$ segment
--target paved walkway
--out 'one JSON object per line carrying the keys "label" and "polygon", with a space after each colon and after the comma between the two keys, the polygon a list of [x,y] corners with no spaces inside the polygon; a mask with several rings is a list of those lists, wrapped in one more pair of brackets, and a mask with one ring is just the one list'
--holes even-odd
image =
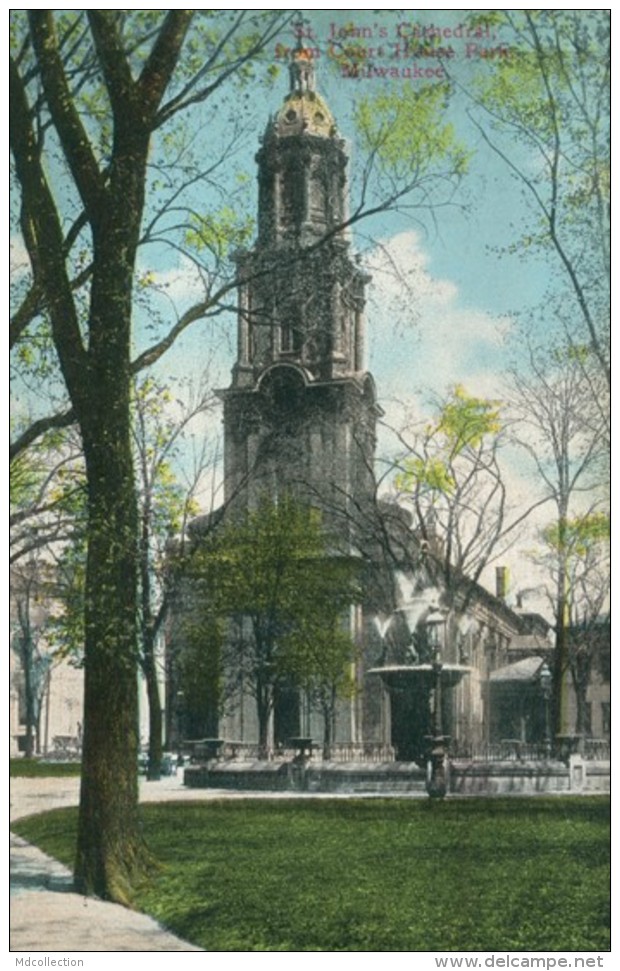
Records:
{"label": "paved walkway", "polygon": [[12,951],[64,951],[186,951],[201,950],[168,933],[150,917],[127,909],[119,905],[83,897],[71,892],[71,876],[69,870],[12,833],[11,847],[10,947]]}
{"label": "paved walkway", "polygon": [[[151,918],[118,905],[78,895],[71,891],[71,876],[69,870],[12,832],[10,855],[11,880],[10,941],[11,951],[194,951],[199,949],[167,932]],[[11,780],[11,820],[62,806],[78,805],[79,778],[55,778],[33,779],[18,778]],[[141,799],[145,801],[197,798],[191,790],[183,789],[180,775],[154,783],[141,783]]]}

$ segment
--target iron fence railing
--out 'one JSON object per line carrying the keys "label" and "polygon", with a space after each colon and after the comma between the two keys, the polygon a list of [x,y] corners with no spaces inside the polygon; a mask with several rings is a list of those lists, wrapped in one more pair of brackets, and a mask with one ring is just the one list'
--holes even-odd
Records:
{"label": "iron fence railing", "polygon": [[587,760],[598,761],[609,761],[611,757],[610,746],[610,742],[608,739],[586,738],[584,741],[584,748],[583,755]]}
{"label": "iron fence railing", "polygon": [[533,743],[525,743],[518,740],[506,739],[496,743],[489,743],[478,746],[451,744],[449,750],[450,758],[484,762],[540,760],[549,757],[551,753],[548,745]]}
{"label": "iron fence railing", "polygon": [[516,739],[504,739],[497,742],[474,746],[455,743],[450,744],[449,755],[451,759],[467,759],[473,761],[489,762],[508,761],[535,761],[553,758],[567,759],[570,754],[578,754],[588,761],[610,761],[610,741],[605,739],[567,737],[560,740],[554,745],[549,742],[526,742]]}
{"label": "iron fence railing", "polygon": [[331,746],[329,754],[330,761],[339,762],[353,762],[376,763],[395,761],[396,755],[393,746],[380,743],[339,743]]}
{"label": "iron fence railing", "polygon": [[[222,741],[216,751],[207,744],[195,743],[187,744],[188,755],[195,762],[203,761],[216,755],[218,759],[225,761],[255,761],[260,759],[277,762],[290,761],[301,754],[299,746],[285,745],[268,749],[266,753],[255,743]],[[380,743],[333,743],[329,749],[329,760],[335,762],[352,762],[375,763],[394,761],[396,757],[393,746]],[[311,750],[313,760],[319,761],[324,758],[323,745],[313,741],[307,749]]]}
{"label": "iron fence railing", "polygon": [[[610,757],[610,742],[605,739],[579,739],[572,737],[553,747],[549,742],[530,743],[515,739],[503,739],[497,742],[478,745],[466,745],[453,739],[449,744],[448,755],[451,760],[467,760],[477,762],[504,762],[537,761],[553,758],[566,759],[573,751],[589,761],[608,761]],[[194,743],[188,754],[193,762],[203,762],[215,758],[224,761],[251,761],[266,760],[276,762],[288,762],[302,755],[310,756],[314,762],[324,760],[323,745],[308,739],[302,751],[298,745],[288,744],[269,749],[266,753],[255,743],[219,740],[217,749],[210,744]],[[355,762],[369,764],[396,761],[397,755],[393,746],[380,743],[333,743],[329,748],[328,761],[339,763]]]}

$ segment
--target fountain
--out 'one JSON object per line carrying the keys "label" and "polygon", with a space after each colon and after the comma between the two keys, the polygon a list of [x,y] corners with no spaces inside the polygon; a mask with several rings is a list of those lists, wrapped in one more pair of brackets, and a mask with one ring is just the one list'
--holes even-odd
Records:
{"label": "fountain", "polygon": [[[448,611],[439,605],[440,593],[435,587],[416,592],[410,584],[409,599],[396,609],[387,620],[374,619],[384,648],[384,658],[388,662],[369,670],[368,674],[379,675],[390,692],[393,734],[400,735],[398,747],[400,760],[424,762],[427,766],[427,790],[430,797],[441,798],[446,794],[445,762],[449,737],[443,732],[445,692],[457,684],[470,669],[467,665],[442,660],[442,652],[445,648]],[[404,622],[408,633],[408,641],[403,650],[402,643],[395,662],[391,663],[386,656],[392,646],[388,644],[388,635],[392,629],[395,640],[398,632],[393,630]],[[399,587],[402,595],[405,584],[398,577]]]}

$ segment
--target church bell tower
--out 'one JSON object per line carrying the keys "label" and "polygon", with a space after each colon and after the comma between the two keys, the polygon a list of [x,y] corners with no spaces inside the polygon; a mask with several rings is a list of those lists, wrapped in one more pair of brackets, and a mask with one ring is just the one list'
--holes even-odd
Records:
{"label": "church bell tower", "polygon": [[290,89],[276,115],[270,119],[257,155],[259,192],[257,240],[251,249],[235,253],[238,275],[238,349],[230,387],[224,391],[225,480],[226,502],[251,508],[262,491],[277,497],[286,491],[323,510],[324,522],[337,528],[338,535],[352,543],[355,524],[372,498],[376,419],[379,412],[372,376],[365,371],[364,324],[365,288],[369,278],[349,254],[350,244],[346,228],[348,205],[347,156],[329,107],[315,89],[314,63],[306,50],[299,48],[293,53],[290,68]]}

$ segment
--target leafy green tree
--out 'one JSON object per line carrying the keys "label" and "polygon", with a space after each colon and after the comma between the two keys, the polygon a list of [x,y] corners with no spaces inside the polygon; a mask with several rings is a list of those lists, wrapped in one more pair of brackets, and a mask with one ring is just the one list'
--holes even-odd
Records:
{"label": "leafy green tree", "polygon": [[206,604],[202,603],[199,613],[193,613],[186,598],[183,605],[183,616],[177,625],[175,647],[174,653],[168,652],[167,679],[169,706],[177,709],[171,713],[171,722],[168,727],[169,744],[178,747],[183,739],[194,738],[214,738],[218,736],[219,719],[225,711],[236,686],[236,682],[224,668],[226,657],[226,621]]}
{"label": "leafy green tree", "polygon": [[458,138],[452,124],[446,118],[452,87],[447,83],[436,83],[416,88],[406,84],[359,98],[356,105],[354,117],[362,151],[360,162],[364,170],[360,178],[359,201],[353,209],[353,220],[366,215],[368,209],[379,211],[397,207],[405,211],[422,213],[453,201],[456,187],[467,170],[470,153]]}
{"label": "leafy green tree", "polygon": [[549,263],[553,283],[548,308],[561,317],[567,338],[578,346],[588,346],[608,387],[610,379],[609,332],[610,231],[610,25],[609,10],[508,10],[477,13],[474,20],[488,22],[506,41],[509,55],[492,60],[471,91],[474,103],[470,113],[483,139],[497,154],[522,187],[526,222],[522,236],[514,241],[514,249],[532,252]]}
{"label": "leafy green tree", "polygon": [[[291,642],[291,648],[286,662],[292,684],[305,694],[311,708],[319,712],[323,721],[323,734],[322,747],[324,759],[330,759],[335,735],[338,700],[355,697],[358,690],[355,673],[358,648],[343,624],[347,603],[331,603],[329,598],[324,598],[320,601],[323,608],[320,612],[310,611],[310,615],[302,621]],[[359,589],[351,584],[351,580],[360,567],[341,563],[342,576],[338,579],[334,576],[339,566],[330,563],[328,573],[336,587],[329,592],[329,597],[336,593],[339,583],[343,583],[349,597],[359,599]]]}
{"label": "leafy green tree", "polygon": [[403,449],[395,464],[394,484],[399,500],[413,512],[413,525],[420,542],[411,565],[412,572],[426,571],[426,583],[439,589],[443,606],[447,609],[448,659],[459,661],[464,627],[462,622],[483,572],[490,562],[509,547],[531,510],[511,509],[501,465],[501,449],[507,437],[502,403],[472,395],[458,384],[436,405],[433,417],[407,429],[400,436]]}
{"label": "leafy green tree", "polygon": [[330,552],[317,511],[299,504],[292,497],[282,497],[275,504],[266,496],[242,520],[225,522],[197,547],[188,566],[194,607],[192,624],[212,628],[214,617],[229,620],[230,657],[224,656],[225,677],[240,677],[255,698],[259,730],[259,746],[265,753],[269,747],[269,726],[277,689],[293,686],[312,695],[326,716],[325,731],[326,745],[330,744],[335,697],[351,691],[350,670],[356,648],[343,626],[342,614],[360,597],[359,564]]}
{"label": "leafy green tree", "polygon": [[478,579],[505,526],[506,492],[501,475],[497,456],[502,428],[499,402],[473,397],[461,386],[456,386],[445,400],[438,402],[434,418],[403,434],[403,453],[397,464],[395,484],[401,495],[414,509],[416,526],[422,538],[441,558],[446,588],[453,587],[452,574],[457,579],[466,575],[474,580]]}

